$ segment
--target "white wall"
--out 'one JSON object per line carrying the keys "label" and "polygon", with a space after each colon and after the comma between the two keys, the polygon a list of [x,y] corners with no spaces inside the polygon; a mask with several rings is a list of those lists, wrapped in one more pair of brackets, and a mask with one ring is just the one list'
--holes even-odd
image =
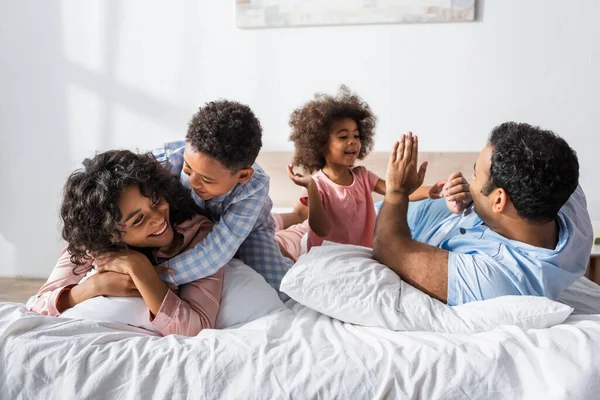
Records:
{"label": "white wall", "polygon": [[57,213],[62,186],[68,173],[94,151],[123,146],[145,149],[167,140],[183,138],[190,115],[204,102],[221,96],[249,103],[264,124],[266,150],[291,150],[287,120],[290,112],[317,91],[333,92],[340,83],[346,83],[368,100],[380,119],[376,149],[385,151],[399,134],[409,129],[420,135],[423,151],[479,151],[493,125],[508,120],[526,121],[557,131],[579,152],[583,183],[593,219],[600,220],[600,189],[595,178],[600,128],[600,1],[520,0],[479,0],[478,22],[467,23],[355,26],[262,30],[236,30],[234,0],[146,1],[18,1],[0,0],[0,218],[0,275],[47,276],[60,249]]}

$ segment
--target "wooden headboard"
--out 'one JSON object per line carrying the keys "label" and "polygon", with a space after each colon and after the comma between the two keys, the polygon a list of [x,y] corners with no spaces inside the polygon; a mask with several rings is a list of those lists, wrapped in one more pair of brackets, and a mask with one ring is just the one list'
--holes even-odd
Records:
{"label": "wooden headboard", "polygon": [[[273,201],[274,207],[292,207],[298,199],[300,188],[291,182],[287,175],[286,166],[292,161],[293,152],[261,152],[257,160],[259,164],[270,176],[270,195]],[[429,161],[425,184],[430,184],[446,178],[455,171],[461,171],[470,180],[474,163],[478,154],[474,152],[424,152],[419,154],[419,162]],[[389,152],[371,152],[364,161],[358,163],[363,165],[384,179],[389,158]],[[381,196],[374,194],[375,200],[380,200]]]}

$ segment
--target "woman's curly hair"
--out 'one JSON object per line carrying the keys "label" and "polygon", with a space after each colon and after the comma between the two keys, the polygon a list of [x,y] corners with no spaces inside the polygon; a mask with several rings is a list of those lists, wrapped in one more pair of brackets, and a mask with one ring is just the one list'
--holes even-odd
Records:
{"label": "woman's curly hair", "polygon": [[71,255],[71,262],[79,266],[90,260],[90,254],[100,254],[104,252],[125,250],[128,246],[121,242],[122,234],[118,227],[122,214],[117,204],[124,189],[133,186],[139,187],[141,193],[146,197],[163,196],[170,206],[170,223],[174,225],[189,219],[200,212],[186,188],[164,167],[150,154],[138,154],[125,150],[115,150],[97,154],[93,159],[84,161],[85,169],[78,169],[70,175],[65,185],[60,215],[63,222],[62,237],[68,244],[68,250]]}
{"label": "woman's curly hair", "polygon": [[373,149],[376,119],[368,104],[343,84],[335,97],[321,93],[315,94],[314,99],[308,102],[293,112],[290,118],[289,124],[293,130],[289,140],[295,144],[295,152],[292,164],[304,168],[307,172],[312,173],[323,168],[325,164],[325,155],[326,147],[330,138],[330,130],[334,121],[347,118],[353,119],[357,124],[360,133],[361,149],[357,159],[363,159]]}

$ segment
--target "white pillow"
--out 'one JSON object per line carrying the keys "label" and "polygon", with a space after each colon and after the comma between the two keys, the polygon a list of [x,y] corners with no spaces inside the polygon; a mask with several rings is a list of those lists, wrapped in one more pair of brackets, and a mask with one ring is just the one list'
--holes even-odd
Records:
{"label": "white pillow", "polygon": [[[229,328],[243,324],[268,314],[277,309],[285,307],[274,289],[255,271],[240,260],[234,259],[224,266],[224,279],[219,312],[216,319],[215,328],[220,329]],[[149,311],[142,298],[110,297],[99,296],[85,301],[62,313],[60,317],[115,322],[140,327],[153,332],[158,332],[149,320]],[[84,280],[95,273],[94,269],[85,276]]]}
{"label": "white pillow", "polygon": [[269,285],[261,275],[241,261],[233,258],[224,268],[224,283],[222,291],[220,307],[215,326],[217,329],[232,328],[259,318],[285,306],[274,289]]}
{"label": "white pillow", "polygon": [[[86,300],[63,312],[59,317],[66,318],[113,322],[139,327],[156,333],[160,333],[149,320],[149,309],[142,298],[130,297],[117,297],[99,296]],[[81,283],[97,273],[96,269],[91,269],[79,283]]]}
{"label": "white pillow", "polygon": [[451,307],[427,295],[401,280],[392,270],[373,260],[371,249],[358,246],[334,244],[326,241],[323,246],[313,247],[309,253],[300,257],[298,261],[284,277],[281,283],[281,290],[297,302],[331,317],[353,324],[386,328],[399,331],[431,331],[445,333],[472,333],[488,331],[505,324],[515,325],[525,329],[546,328],[563,322],[573,312],[572,308],[544,297],[524,296],[507,296]]}

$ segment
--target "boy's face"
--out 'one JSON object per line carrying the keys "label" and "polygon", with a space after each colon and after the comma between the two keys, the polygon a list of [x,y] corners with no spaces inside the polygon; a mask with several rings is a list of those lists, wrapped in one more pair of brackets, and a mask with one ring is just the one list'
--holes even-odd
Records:
{"label": "boy's face", "polygon": [[251,178],[254,171],[250,166],[235,173],[223,166],[220,162],[213,158],[202,153],[195,151],[188,142],[184,152],[184,159],[183,172],[189,176],[188,183],[197,195],[205,201],[228,193],[237,183],[245,183]]}

